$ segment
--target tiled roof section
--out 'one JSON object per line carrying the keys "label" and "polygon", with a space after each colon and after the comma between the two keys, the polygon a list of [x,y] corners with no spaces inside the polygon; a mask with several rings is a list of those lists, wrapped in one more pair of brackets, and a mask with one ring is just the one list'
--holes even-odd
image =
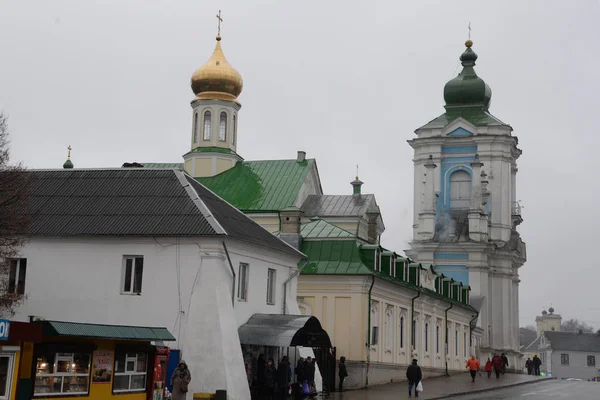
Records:
{"label": "tiled roof section", "polygon": [[314,216],[325,217],[362,216],[368,212],[381,212],[376,203],[374,194],[363,194],[359,195],[309,195],[301,207],[306,217],[310,217]]}
{"label": "tiled roof section", "polygon": [[354,237],[355,235],[328,222],[321,219],[316,219],[308,223],[302,225],[301,230],[301,235],[304,239],[323,238],[345,238]]}
{"label": "tiled roof section", "polygon": [[192,200],[177,178],[174,170],[150,170],[134,168],[108,170],[77,170],[31,171],[32,177],[28,207],[23,211],[32,216],[27,234],[33,236],[185,236],[212,235],[218,234]]}
{"label": "tiled roof section", "polygon": [[24,212],[32,216],[27,236],[56,236],[60,237],[89,236],[225,236],[302,258],[302,254],[273,235],[189,176],[179,170],[171,169],[166,170],[152,169],[127,168],[106,170],[77,170],[29,171],[33,175],[28,205]]}
{"label": "tiled roof section", "polygon": [[229,236],[256,246],[261,246],[280,251],[301,258],[305,258],[303,254],[274,235],[255,222],[247,216],[232,206],[213,192],[205,187],[189,175],[185,175],[186,179],[196,192],[202,202],[209,210],[211,214],[218,222]]}
{"label": "tiled roof section", "polygon": [[309,264],[303,269],[302,274],[307,275],[370,275],[374,272],[363,263],[360,253],[359,244],[356,240],[344,240],[340,241],[330,240],[323,240],[321,241],[305,241],[302,246],[302,250],[307,256],[309,260]]}
{"label": "tiled roof section", "polygon": [[593,333],[585,333],[581,334],[572,332],[567,332],[545,331],[544,334],[550,342],[550,347],[554,350],[579,351],[596,352],[600,352],[600,335]]}
{"label": "tiled roof section", "polygon": [[429,129],[442,128],[444,127],[454,120],[461,117],[470,122],[475,126],[498,125],[508,125],[503,122],[488,112],[481,108],[474,108],[472,109],[463,109],[449,110],[440,116],[427,123],[427,124],[418,129]]}
{"label": "tiled roof section", "polygon": [[244,212],[262,212],[277,211],[292,206],[310,169],[315,163],[314,159],[308,159],[300,163],[295,160],[267,160],[238,162],[233,168],[213,177],[198,178],[199,182],[206,186],[228,202]]}
{"label": "tiled roof section", "polygon": [[145,168],[157,169],[172,168],[181,169],[185,168],[183,163],[141,163],[144,167]]}

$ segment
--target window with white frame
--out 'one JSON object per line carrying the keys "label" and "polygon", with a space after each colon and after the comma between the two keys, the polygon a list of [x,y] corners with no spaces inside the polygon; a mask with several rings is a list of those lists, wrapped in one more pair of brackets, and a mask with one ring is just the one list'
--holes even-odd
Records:
{"label": "window with white frame", "polygon": [[138,352],[134,353],[130,352],[118,352],[115,356],[115,371],[113,385],[113,392],[117,393],[130,392],[142,392],[146,390],[146,384],[148,365],[148,355],[144,352]]}
{"label": "window with white frame", "polygon": [[276,277],[276,270],[274,269],[268,269],[267,284],[267,296],[266,300],[267,304],[272,305],[276,304],[275,303],[275,299]]}
{"label": "window with white frame", "polygon": [[89,391],[89,385],[91,352],[55,352],[55,350],[43,348],[36,350],[36,364],[34,388],[34,397],[44,396],[45,397],[53,396],[78,395],[88,395]]}
{"label": "window with white frame", "polygon": [[23,258],[18,259],[11,259],[10,262],[9,274],[8,291],[11,294],[25,294],[25,283],[27,263],[27,259]]}
{"label": "window with white frame", "polygon": [[589,355],[587,357],[587,365],[590,366],[595,367],[596,363],[595,358],[595,356]]}
{"label": "window with white frame", "polygon": [[471,177],[469,173],[463,170],[460,170],[453,173],[450,177],[450,207],[453,209],[462,209],[469,208],[471,196]]}
{"label": "window with white frame", "polygon": [[429,352],[429,323],[425,323],[424,330],[424,336],[425,352]]}
{"label": "window with white frame", "polygon": [[237,129],[237,116],[235,113],[232,118],[232,140],[231,138],[232,145],[235,145],[236,143]]}
{"label": "window with white frame", "polygon": [[459,332],[457,328],[455,331],[455,356],[458,356],[459,354]]}
{"label": "window with white frame", "polygon": [[390,352],[392,351],[393,345],[393,310],[394,312],[393,307],[389,306],[386,311],[386,350]]}
{"label": "window with white frame", "polygon": [[0,353],[0,400],[7,400],[11,398],[11,393],[14,393],[12,386],[13,369],[15,357],[15,353]]}
{"label": "window with white frame", "polygon": [[440,327],[438,324],[436,327],[436,354],[439,354],[440,352]]}
{"label": "window with white frame", "polygon": [[193,128],[193,143],[197,143],[198,141],[198,113],[194,113]]}
{"label": "window with white frame", "polygon": [[563,353],[561,353],[561,365],[569,365],[569,354]]}
{"label": "window with white frame", "polygon": [[463,341],[464,357],[467,357],[467,351],[468,347],[467,346],[467,333],[465,332],[463,332]]}
{"label": "window with white frame", "polygon": [[372,325],[371,334],[371,345],[375,346],[378,344],[379,340],[379,302],[373,301],[371,305],[371,327]]}
{"label": "window with white frame", "polygon": [[211,112],[209,111],[205,111],[204,115],[203,126],[203,140],[208,142],[211,138],[212,120]]}
{"label": "window with white frame", "polygon": [[227,129],[227,113],[223,111],[223,112],[220,113],[219,132],[219,141],[226,141]]}
{"label": "window with white frame", "polygon": [[400,348],[404,348],[405,334],[405,320],[404,316],[401,316],[400,319],[399,333],[400,339]]}
{"label": "window with white frame", "polygon": [[141,294],[142,289],[143,267],[143,256],[124,256],[123,259],[122,286],[122,294]]}
{"label": "window with white frame", "polygon": [[417,325],[417,321],[415,318],[412,322],[412,326],[411,335],[412,345],[413,349],[417,349],[418,342],[417,340],[418,336],[417,331],[418,333]]}
{"label": "window with white frame", "polygon": [[247,301],[248,291],[249,265],[245,263],[240,263],[238,271],[238,292],[237,296],[239,301]]}

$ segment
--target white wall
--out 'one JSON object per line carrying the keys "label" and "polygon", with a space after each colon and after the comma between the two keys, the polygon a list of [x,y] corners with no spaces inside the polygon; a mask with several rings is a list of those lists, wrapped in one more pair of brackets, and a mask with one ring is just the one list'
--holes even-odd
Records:
{"label": "white wall", "polygon": [[[564,378],[578,378],[587,380],[598,375],[598,371],[600,368],[600,351],[596,352],[580,352],[560,350],[553,350],[551,356],[551,363],[552,361],[551,371],[553,376],[559,379]],[[561,365],[561,354],[569,354],[569,365]],[[587,366],[587,355],[591,356],[595,356],[596,366]]]}
{"label": "white wall", "polygon": [[[180,324],[185,324],[185,315],[191,307],[190,300],[194,281],[203,262],[203,256],[216,251],[224,254],[221,241],[209,238],[203,239],[181,239],[177,245],[174,238],[100,238],[81,239],[33,238],[22,248],[20,256],[27,258],[26,301],[18,308],[14,320],[26,321],[32,315],[52,320],[114,324],[160,326],[168,328],[175,337],[179,336]],[[283,304],[283,282],[295,271],[298,260],[290,256],[283,256],[256,246],[251,247],[243,243],[227,240],[227,246],[237,276],[240,261],[250,264],[248,302],[238,301],[236,289],[235,316],[238,327],[247,321],[253,313],[281,313]],[[121,295],[123,255],[144,255],[142,295]],[[267,268],[276,269],[276,305],[266,305],[267,277]],[[223,259],[217,266],[227,271],[227,276],[232,277],[227,259]],[[295,297],[296,284],[293,280],[288,288],[289,295]],[[231,292],[231,280],[213,283],[222,285]]]}

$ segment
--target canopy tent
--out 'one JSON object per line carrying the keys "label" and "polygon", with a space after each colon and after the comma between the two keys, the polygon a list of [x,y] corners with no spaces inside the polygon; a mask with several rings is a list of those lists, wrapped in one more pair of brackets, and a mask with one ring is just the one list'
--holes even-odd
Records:
{"label": "canopy tent", "polygon": [[312,316],[268,314],[254,314],[246,323],[239,327],[238,332],[241,344],[281,347],[294,347],[299,346],[317,348],[332,348],[331,341],[327,333],[322,327],[318,319]]}

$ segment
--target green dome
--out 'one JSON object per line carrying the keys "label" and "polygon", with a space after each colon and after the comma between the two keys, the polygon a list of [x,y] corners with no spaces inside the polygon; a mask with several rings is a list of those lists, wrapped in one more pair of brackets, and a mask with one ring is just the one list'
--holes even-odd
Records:
{"label": "green dome", "polygon": [[64,164],[63,163],[63,168],[66,169],[70,169],[74,168],[74,166],[71,160],[69,159],[68,158]]}
{"label": "green dome", "polygon": [[471,48],[472,42],[467,40],[466,44],[467,48],[460,57],[460,59],[463,69],[458,76],[447,83],[444,88],[444,97],[446,104],[446,108],[482,107],[487,111],[489,108],[492,94],[491,89],[482,79],[478,77],[473,68],[478,57],[476,53]]}

